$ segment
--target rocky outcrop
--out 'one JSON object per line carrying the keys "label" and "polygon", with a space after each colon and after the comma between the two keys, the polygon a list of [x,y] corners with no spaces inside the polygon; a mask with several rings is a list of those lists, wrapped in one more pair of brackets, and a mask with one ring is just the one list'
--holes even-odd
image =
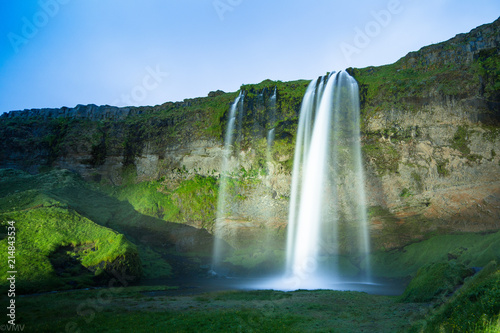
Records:
{"label": "rocky outcrop", "polygon": [[[422,238],[430,231],[474,232],[496,230],[500,228],[500,159],[497,155],[500,139],[498,128],[487,127],[480,123],[472,121],[470,116],[474,111],[470,109],[464,110],[451,105],[447,107],[433,106],[416,114],[410,114],[406,112],[391,112],[385,117],[375,118],[368,122],[367,128],[379,133],[387,131],[376,140],[376,145],[385,148],[396,156],[394,172],[386,171],[381,175],[376,155],[368,156],[367,164],[369,173],[367,186],[369,202],[372,207],[383,207],[383,210],[374,210],[372,214],[374,235],[378,235],[378,245],[388,248],[401,246],[409,241]],[[397,128],[404,132],[413,133],[409,138],[394,138],[391,133],[397,137]]]}
{"label": "rocky outcrop", "polygon": [[35,117],[44,119],[53,118],[63,118],[82,119],[86,119],[94,121],[99,120],[110,119],[117,120],[124,119],[129,116],[141,114],[144,112],[142,108],[124,107],[118,107],[106,105],[104,106],[99,106],[92,104],[88,105],[78,105],[73,108],[64,107],[60,108],[53,108],[31,109],[26,110],[9,112],[2,114],[2,118]]}
{"label": "rocky outcrop", "polygon": [[445,42],[427,46],[415,52],[411,52],[401,60],[404,68],[419,66],[425,66],[429,68],[437,67],[463,65],[470,65],[479,52],[483,50],[496,49],[500,48],[500,36],[498,32],[500,28],[500,18],[492,23],[483,25],[472,30],[468,33],[459,34],[453,38]]}

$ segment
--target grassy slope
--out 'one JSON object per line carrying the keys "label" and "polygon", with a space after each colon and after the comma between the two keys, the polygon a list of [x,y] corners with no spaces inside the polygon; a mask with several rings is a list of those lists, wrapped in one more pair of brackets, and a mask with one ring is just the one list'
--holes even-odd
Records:
{"label": "grassy slope", "polygon": [[[496,261],[492,261],[482,270],[474,276],[466,279],[463,285],[456,285],[456,288],[460,287],[455,293],[441,304],[437,302],[435,310],[422,321],[415,324],[412,331],[417,332],[500,332],[500,267]],[[432,281],[428,276],[428,286],[436,285],[436,281]],[[421,295],[427,293],[423,288],[420,292]],[[415,296],[418,291],[417,289],[413,289]],[[423,276],[427,272],[423,272]]]}
{"label": "grassy slope", "polygon": [[469,267],[483,267],[490,261],[500,257],[500,231],[492,234],[464,234],[438,235],[424,241],[408,245],[401,249],[397,249],[389,251],[378,251],[372,255],[372,260],[373,272],[375,276],[392,278],[397,277],[409,277],[414,275],[420,267],[430,263],[439,262],[444,262],[452,260],[464,264]]}
{"label": "grassy slope", "polygon": [[[16,268],[18,272],[18,286],[25,291],[33,291],[41,289],[76,287],[93,283],[92,278],[102,273],[105,266],[118,259],[127,265],[133,265],[132,257],[136,257],[137,249],[120,234],[108,228],[99,225],[81,215],[69,206],[50,195],[50,190],[59,186],[67,186],[75,183],[75,178],[66,171],[59,171],[35,177],[14,170],[1,170],[0,175],[0,220],[5,233],[9,221],[15,221],[15,230]],[[56,272],[50,258],[62,247],[68,247],[67,256],[75,258],[74,272],[64,270]],[[0,258],[2,266],[6,268],[9,240],[4,233],[0,243]],[[2,269],[0,277],[3,282],[6,277],[6,269]],[[87,267],[91,272],[79,270],[78,266]],[[134,273],[140,274],[140,266]]]}

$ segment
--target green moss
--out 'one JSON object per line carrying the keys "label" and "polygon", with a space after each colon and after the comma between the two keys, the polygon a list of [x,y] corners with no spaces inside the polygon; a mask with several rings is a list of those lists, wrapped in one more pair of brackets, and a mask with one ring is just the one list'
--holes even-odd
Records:
{"label": "green moss", "polygon": [[462,264],[457,264],[453,262],[443,262],[439,263],[431,263],[420,268],[415,276],[405,290],[403,294],[400,298],[400,301],[405,302],[429,302],[434,301],[450,294],[460,285],[462,284],[465,278],[473,274],[474,271]]}
{"label": "green moss", "polygon": [[405,198],[411,197],[413,195],[409,189],[408,188],[405,188],[401,191],[400,196],[400,197]]}
{"label": "green moss", "polygon": [[172,220],[171,218],[177,214],[178,208],[173,203],[170,197],[161,192],[162,187],[160,183],[156,182],[143,182],[138,184],[132,183],[119,187],[110,189],[110,193],[120,200],[127,200],[134,208],[134,209],[143,214],[167,220]]}
{"label": "green moss", "polygon": [[[98,225],[68,208],[51,205],[50,207],[40,207],[26,210],[0,214],[0,220],[4,226],[10,221],[15,221],[16,233],[16,267],[18,271],[19,287],[26,291],[43,290],[47,288],[65,288],[65,280],[58,277],[49,259],[51,255],[61,247],[70,246],[74,247],[85,244],[92,244],[93,251],[84,251],[79,253],[78,259],[82,266],[89,268],[107,262],[112,262],[117,259],[137,253],[136,247],[119,234],[109,229]],[[8,237],[0,242],[0,260],[7,262]],[[2,271],[0,277],[4,282],[8,274]]]}
{"label": "green moss", "polygon": [[218,183],[214,177],[204,177],[196,174],[192,179],[187,180],[181,183],[170,195],[171,200],[178,209],[177,217],[175,215],[175,221],[190,222],[199,222],[202,227],[208,228],[212,227],[216,217],[218,194]]}
{"label": "green moss", "polygon": [[[494,260],[475,276],[466,280],[465,284],[460,288],[450,300],[441,307],[428,319],[420,330],[423,332],[435,332],[440,331],[447,332],[496,332],[499,327],[495,324],[500,318],[500,267]],[[492,331],[488,331],[488,329],[493,329]]]}
{"label": "green moss", "polygon": [[423,183],[421,175],[417,172],[412,170],[411,175],[412,178],[416,184],[417,189],[418,191],[422,191],[423,189]]}
{"label": "green moss", "polygon": [[425,65],[416,65],[410,69],[405,63],[406,59],[404,58],[394,64],[376,67],[369,67],[360,69],[352,68],[346,70],[358,81],[360,89],[362,124],[378,113],[394,109],[412,112],[418,110],[427,102],[431,91],[444,95],[455,97],[462,95],[466,91],[471,91],[469,84],[474,77],[474,71],[468,72],[451,64],[432,68]]}
{"label": "green moss", "polygon": [[373,162],[376,168],[377,173],[381,176],[383,175],[397,172],[399,168],[400,154],[394,147],[390,145],[377,142],[378,143],[366,144],[362,146],[362,151],[366,159]]}
{"label": "green moss", "polygon": [[451,141],[451,147],[461,152],[461,154],[471,162],[476,162],[481,160],[482,156],[475,154],[471,154],[471,151],[469,147],[470,143],[469,137],[471,133],[467,128],[463,126],[459,126],[456,131]]}
{"label": "green moss", "polygon": [[467,129],[463,126],[459,126],[456,131],[451,141],[451,147],[459,151],[464,155],[466,156],[470,154],[470,150],[469,146],[470,142],[469,137],[469,133]]}
{"label": "green moss", "polygon": [[[74,174],[64,170],[54,170],[48,173],[33,176],[17,170],[0,170],[0,214],[25,220],[34,231],[41,224],[50,235],[38,232],[26,236],[35,238],[39,235],[43,235],[49,243],[54,244],[52,251],[32,252],[42,254],[40,258],[27,257],[34,263],[25,271],[29,274],[38,270],[42,276],[50,276],[50,280],[41,278],[39,283],[29,283],[31,290],[47,290],[96,284],[94,276],[112,268],[111,263],[119,270],[123,268],[130,272],[141,269],[141,257],[143,274],[149,278],[169,277],[173,271],[170,262],[169,252],[174,245],[168,239],[172,231],[175,235],[176,229],[174,224],[170,224],[155,218],[140,214],[127,202],[118,200],[99,191]],[[51,266],[51,255],[65,259],[78,258],[80,264],[74,267],[89,267],[95,272],[77,277],[72,275],[73,268],[60,272]],[[108,236],[117,240],[103,246],[96,237],[77,237],[80,232],[88,229],[90,236],[93,229],[97,236],[101,230],[107,230]],[[150,184],[137,193],[137,200],[142,196],[146,198],[146,202],[137,201],[146,207],[156,199],[154,194],[159,194],[161,199],[166,196],[156,191],[152,192]],[[96,251],[82,252],[76,249],[95,246]],[[0,225],[0,240],[6,239],[2,232],[6,226]],[[49,241],[52,234],[58,237],[55,241]],[[210,252],[204,251],[204,255],[208,256]],[[193,259],[185,258],[186,263]],[[71,247],[60,253],[65,247]],[[124,234],[133,244],[126,240]]]}
{"label": "green moss", "polygon": [[469,267],[481,267],[486,265],[492,260],[500,256],[500,231],[489,235],[472,234],[439,235],[420,242],[408,245],[401,249],[396,249],[389,251],[376,251],[372,256],[373,275],[383,277],[406,277],[413,276],[417,272],[419,268],[431,263],[453,260]]}
{"label": "green moss", "polygon": [[497,49],[491,48],[492,49],[481,50],[476,57],[475,61],[473,65],[478,75],[481,79],[482,83],[482,88],[484,96],[488,101],[492,101],[498,99],[499,95],[500,87],[500,55]]}
{"label": "green moss", "polygon": [[168,189],[162,181],[152,181],[126,185],[119,187],[107,188],[107,192],[119,199],[128,201],[137,211],[143,214],[162,219],[166,221],[182,223],[191,222],[198,222],[200,226],[208,228],[212,226],[216,216],[216,209],[218,194],[218,181],[213,177],[204,177],[196,174],[194,177],[182,181],[173,189]]}
{"label": "green moss", "polygon": [[446,160],[440,161],[437,162],[437,171],[440,176],[445,177],[450,175],[450,171],[445,167],[448,165],[449,161],[447,158]]}
{"label": "green moss", "polygon": [[496,127],[487,127],[486,126],[485,131],[483,134],[483,138],[488,141],[492,143],[495,143],[498,138],[500,134],[500,128]]}
{"label": "green moss", "polygon": [[147,246],[138,246],[138,252],[142,262],[143,275],[149,279],[156,279],[160,278],[171,277],[173,273],[172,266],[156,251],[152,248]]}

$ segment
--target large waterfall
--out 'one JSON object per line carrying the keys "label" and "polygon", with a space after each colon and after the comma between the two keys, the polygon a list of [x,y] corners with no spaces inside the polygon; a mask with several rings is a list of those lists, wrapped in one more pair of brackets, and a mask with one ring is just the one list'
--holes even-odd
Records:
{"label": "large waterfall", "polygon": [[331,74],[312,81],[308,87],[302,102],[295,152],[287,236],[286,259],[286,273],[289,289],[304,288],[328,288],[333,283],[340,282],[342,273],[339,260],[340,254],[354,256],[364,261],[365,273],[364,279],[369,281],[369,237],[365,204],[364,177],[361,158],[359,123],[359,96],[357,82],[347,73],[343,71],[337,74]]}

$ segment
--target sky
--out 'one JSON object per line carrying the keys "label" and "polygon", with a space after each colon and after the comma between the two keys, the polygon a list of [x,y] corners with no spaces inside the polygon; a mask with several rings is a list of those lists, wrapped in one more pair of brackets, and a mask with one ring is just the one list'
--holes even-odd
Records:
{"label": "sky", "polygon": [[266,79],[286,81],[315,78],[328,72],[354,67],[377,66],[394,62],[408,53],[430,44],[441,42],[486,23],[491,23],[500,16],[500,1],[494,0],[187,0],[0,0],[0,113],[21,109],[71,107],[81,104],[128,106],[153,105],[190,98],[207,96],[210,91],[221,90],[228,92],[237,91],[242,84],[258,83]]}

